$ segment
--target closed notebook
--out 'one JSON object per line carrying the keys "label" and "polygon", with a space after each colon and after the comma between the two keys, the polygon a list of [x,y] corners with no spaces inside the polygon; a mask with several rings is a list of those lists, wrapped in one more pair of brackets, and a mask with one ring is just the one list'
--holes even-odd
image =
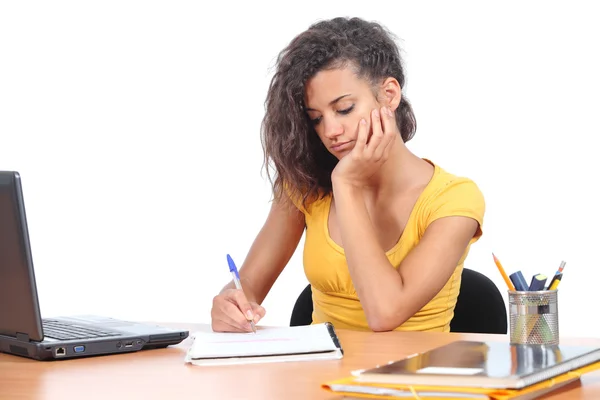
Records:
{"label": "closed notebook", "polygon": [[566,373],[600,361],[600,348],[592,346],[556,345],[551,346],[511,344],[507,342],[456,341],[452,343],[379,366],[365,370],[356,376],[356,380],[360,382],[401,384],[406,385],[472,387],[495,389],[519,389],[560,376]]}
{"label": "closed notebook", "polygon": [[322,388],[330,392],[350,398],[361,398],[386,400],[407,399],[434,400],[534,400],[563,388],[568,389],[567,385],[576,384],[580,381],[580,375],[600,368],[600,362],[569,372],[558,377],[535,384],[522,389],[489,389],[477,387],[435,386],[388,384],[358,382],[355,377],[348,377],[328,382],[322,385]]}
{"label": "closed notebook", "polygon": [[305,326],[258,328],[256,333],[234,333],[196,332],[191,335],[193,342],[187,353],[185,361],[195,365],[218,365],[317,360],[334,360],[343,358],[343,350],[333,326],[329,323],[323,323]]}
{"label": "closed notebook", "polygon": [[[568,390],[570,385],[579,385],[580,376],[600,369],[600,362],[596,362],[577,368],[571,369],[561,374],[518,389],[496,388],[487,388],[476,385],[471,386],[445,385],[434,382],[427,385],[410,383],[401,384],[397,383],[363,382],[360,378],[362,371],[356,371],[355,375],[324,383],[321,387],[330,392],[348,397],[392,400],[393,399],[450,400],[531,400],[562,389]],[[510,357],[517,357],[514,352]],[[545,346],[538,346],[539,350]]]}

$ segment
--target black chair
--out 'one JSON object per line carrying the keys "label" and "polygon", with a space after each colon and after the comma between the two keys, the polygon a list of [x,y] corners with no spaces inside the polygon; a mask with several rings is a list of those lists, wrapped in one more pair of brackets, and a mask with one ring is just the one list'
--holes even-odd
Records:
{"label": "black chair", "polygon": [[[462,280],[461,287],[450,328],[451,332],[507,334],[507,314],[504,300],[499,290],[491,280],[481,273],[465,268],[462,273]],[[312,321],[313,304],[311,288],[309,284],[301,293],[296,301],[292,311],[290,326],[310,325]]]}
{"label": "black chair", "polygon": [[297,326],[310,325],[312,322],[312,314],[313,310],[312,291],[309,283],[300,294],[294,305],[292,312],[290,323],[290,326]]}
{"label": "black chair", "polygon": [[494,283],[486,276],[478,272],[464,268],[462,274],[462,279],[460,292],[457,301],[454,312],[454,316],[450,324],[450,332],[475,333],[506,334],[508,330],[507,323],[507,315],[506,306],[502,295]]}

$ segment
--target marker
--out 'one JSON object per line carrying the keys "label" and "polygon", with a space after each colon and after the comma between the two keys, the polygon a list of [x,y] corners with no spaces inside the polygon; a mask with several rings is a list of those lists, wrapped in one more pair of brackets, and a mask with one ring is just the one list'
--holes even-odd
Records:
{"label": "marker", "polygon": [[528,286],[521,271],[518,271],[510,275],[510,278],[515,287],[517,291],[526,291],[528,290]]}
{"label": "marker", "polygon": [[515,288],[513,284],[507,275],[498,258],[492,253],[494,261],[496,265],[506,284],[510,291],[515,291]]}
{"label": "marker", "polygon": [[[232,274],[233,280],[235,285],[238,290],[243,290],[241,284],[238,271],[236,266],[233,260],[229,254],[227,254],[227,259],[229,267],[229,269]],[[256,333],[256,328],[253,320],[249,320],[253,332]]]}
{"label": "marker", "polygon": [[550,285],[548,290],[556,290],[562,279],[563,274],[561,273],[556,275],[555,275]]}
{"label": "marker", "polygon": [[539,291],[544,289],[545,281],[546,283],[547,277],[544,275],[540,274],[536,274],[532,279],[528,289],[530,291]]}

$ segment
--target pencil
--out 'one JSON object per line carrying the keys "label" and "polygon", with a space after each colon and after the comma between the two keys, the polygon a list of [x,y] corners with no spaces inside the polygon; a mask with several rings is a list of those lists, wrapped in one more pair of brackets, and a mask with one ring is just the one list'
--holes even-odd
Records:
{"label": "pencil", "polygon": [[500,262],[498,258],[492,253],[494,261],[507,286],[510,291],[515,291],[515,288],[505,271]]}

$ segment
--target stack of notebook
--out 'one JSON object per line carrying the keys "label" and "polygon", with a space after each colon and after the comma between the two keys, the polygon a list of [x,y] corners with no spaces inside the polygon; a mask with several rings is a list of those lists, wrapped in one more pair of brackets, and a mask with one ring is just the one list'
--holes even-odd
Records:
{"label": "stack of notebook", "polygon": [[521,345],[499,342],[458,341],[450,344],[366,370],[356,371],[352,376],[325,383],[322,388],[334,393],[354,397],[389,399],[402,398],[431,399],[477,399],[488,400],[517,399],[521,400],[534,399],[570,384],[575,384],[583,374],[600,368],[600,347],[557,345],[553,346],[535,345]]}

